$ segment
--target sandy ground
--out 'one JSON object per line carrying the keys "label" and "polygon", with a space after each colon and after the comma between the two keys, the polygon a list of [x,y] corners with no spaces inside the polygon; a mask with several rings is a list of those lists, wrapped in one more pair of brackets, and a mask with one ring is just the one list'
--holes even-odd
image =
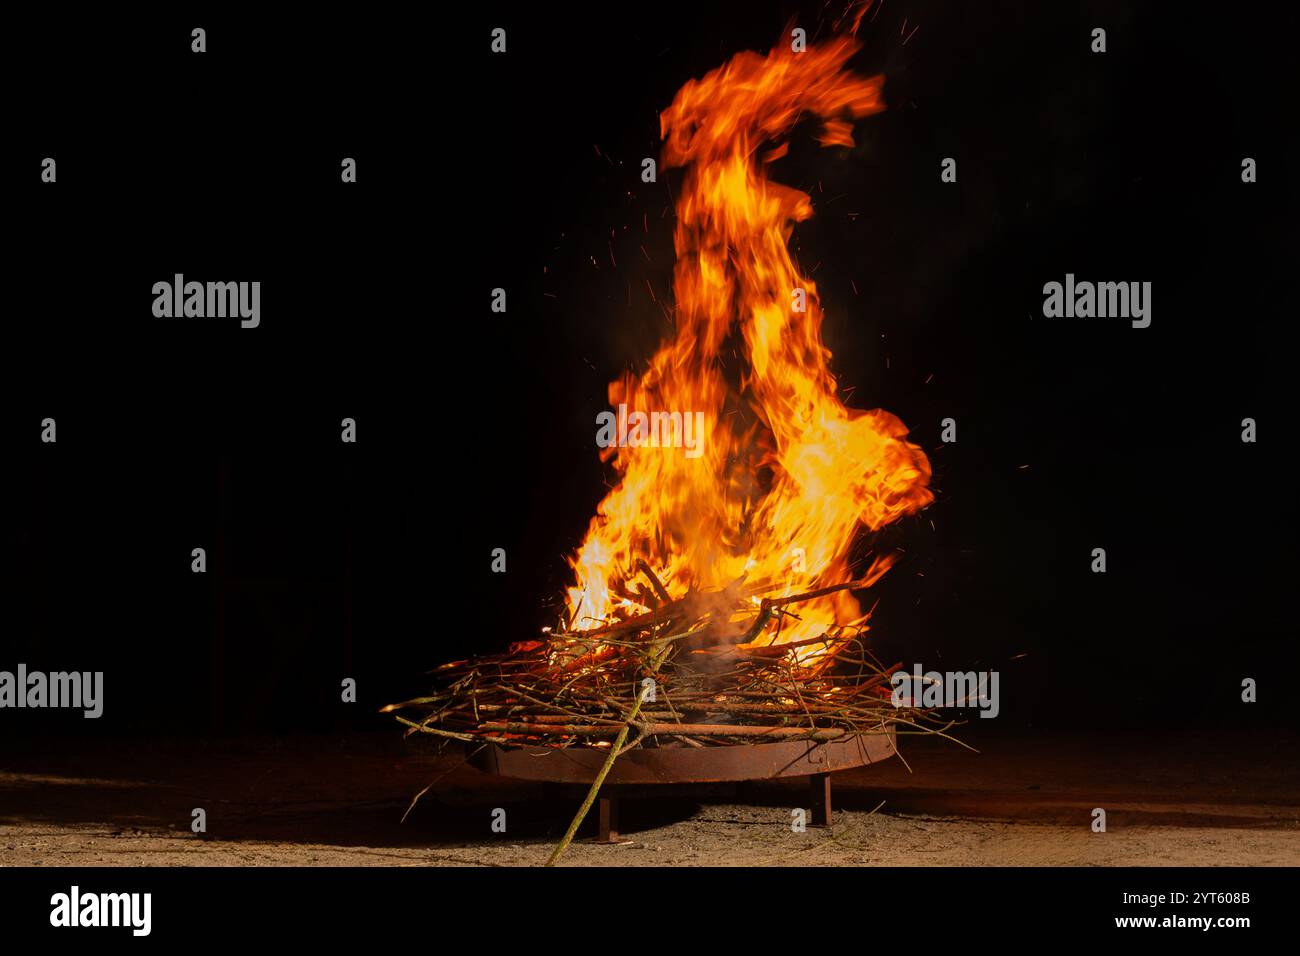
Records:
{"label": "sandy ground", "polygon": [[[1250,739],[1187,737],[1135,743],[1122,738],[986,737],[976,755],[939,740],[904,740],[903,751],[912,772],[898,760],[836,775],[834,827],[792,832],[792,809],[808,804],[801,781],[642,792],[622,805],[625,846],[575,842],[564,860],[569,865],[619,866],[1026,865],[1300,865],[1300,773],[1296,735],[1271,734]],[[431,757],[395,738],[371,736],[209,744],[154,741],[74,754],[44,746],[0,759],[0,864],[21,866],[530,865],[540,864],[569,822],[580,796],[490,777],[453,759]],[[1107,810],[1107,832],[1095,834],[1090,827],[1095,806]],[[191,833],[191,810],[206,810],[207,834]],[[403,825],[401,818],[414,794],[436,780]],[[505,810],[506,833],[492,832],[493,810]]]}

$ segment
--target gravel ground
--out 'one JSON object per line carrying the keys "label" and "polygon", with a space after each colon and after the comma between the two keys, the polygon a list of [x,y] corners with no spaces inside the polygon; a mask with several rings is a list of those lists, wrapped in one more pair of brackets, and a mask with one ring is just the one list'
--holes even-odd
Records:
{"label": "gravel ground", "polygon": [[[1146,742],[1049,736],[985,739],[976,755],[937,740],[904,741],[910,773],[900,760],[836,775],[834,828],[792,832],[792,810],[807,802],[798,781],[641,792],[623,803],[624,846],[574,842],[564,862],[578,866],[1075,865],[1300,865],[1300,780],[1295,761],[1296,737],[1273,734],[1246,741],[1185,737]],[[429,757],[387,737],[318,738],[201,744],[154,741],[73,753],[37,746],[0,764],[0,864],[21,866],[534,865],[543,862],[577,806],[580,793],[549,794],[536,786],[491,778],[454,760]],[[1107,832],[1095,834],[1090,827],[1095,806],[1107,810]],[[207,834],[191,833],[191,810],[206,810]],[[411,796],[436,779],[434,786],[401,823]],[[493,810],[505,810],[506,833],[492,832]]]}

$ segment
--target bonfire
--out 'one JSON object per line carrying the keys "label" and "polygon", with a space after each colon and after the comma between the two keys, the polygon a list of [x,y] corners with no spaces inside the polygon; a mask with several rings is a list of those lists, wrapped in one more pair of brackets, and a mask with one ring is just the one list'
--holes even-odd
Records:
{"label": "bonfire", "polygon": [[780,46],[765,57],[749,51],[682,89],[661,116],[662,167],[683,170],[676,204],[673,331],[639,374],[626,373],[608,388],[611,406],[702,419],[704,440],[692,455],[660,443],[615,443],[601,454],[616,476],[571,561],[574,577],[560,622],[498,654],[443,665],[432,694],[389,707],[410,731],[474,745],[609,749],[607,766],[631,748],[735,746],[798,738],[815,742],[895,728],[918,729],[927,715],[890,703],[890,667],[874,659],[865,644],[871,614],[859,601],[895,563],[895,554],[870,554],[871,533],[930,504],[930,463],[897,417],[883,410],[854,410],[843,403],[821,332],[823,316],[815,283],[800,271],[788,247],[792,228],[814,214],[810,195],[767,178],[801,120],[816,120],[823,146],[852,146],[852,122],[884,108],[882,77],[860,77],[846,68],[857,41],[843,36],[801,52]]}

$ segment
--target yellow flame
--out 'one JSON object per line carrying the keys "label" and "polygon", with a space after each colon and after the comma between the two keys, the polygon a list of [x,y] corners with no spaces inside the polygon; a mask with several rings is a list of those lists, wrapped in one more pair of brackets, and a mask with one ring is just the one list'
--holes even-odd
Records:
{"label": "yellow flame", "polygon": [[[840,400],[821,333],[822,314],[814,282],[800,274],[786,246],[794,224],[813,215],[809,195],[766,179],[758,148],[790,131],[802,116],[820,117],[822,145],[852,145],[850,120],[883,110],[883,77],[859,78],[844,68],[857,43],[843,37],[800,54],[778,48],[765,57],[748,52],[682,89],[661,117],[664,166],[685,168],[675,230],[675,336],[663,342],[641,376],[626,375],[609,386],[610,402],[633,410],[703,412],[705,447],[699,458],[660,446],[611,449],[617,482],[604,498],[572,563],[577,583],[568,592],[569,613],[580,630],[645,609],[629,586],[643,557],[677,598],[690,588],[720,588],[743,576],[773,583],[776,594],[790,594],[853,580],[846,556],[859,528],[874,530],[931,502],[929,462],[899,419],[887,412],[848,409]],[[782,622],[781,642],[820,636],[829,626],[861,623],[865,618],[851,593],[845,590],[798,606],[799,621]],[[734,347],[738,328],[749,372],[733,387],[723,378],[722,355]],[[795,290],[803,290],[803,311],[798,311]]]}

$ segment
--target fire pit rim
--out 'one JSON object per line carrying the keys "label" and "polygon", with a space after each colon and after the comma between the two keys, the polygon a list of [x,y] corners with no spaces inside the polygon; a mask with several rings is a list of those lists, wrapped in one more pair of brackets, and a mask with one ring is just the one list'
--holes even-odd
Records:
{"label": "fire pit rim", "polygon": [[[735,782],[739,781],[808,776],[860,767],[885,760],[896,753],[896,736],[893,728],[871,733],[851,733],[829,741],[795,740],[756,744],[744,744],[699,748],[636,748],[621,755],[611,768],[605,782],[612,785]],[[508,747],[491,742],[468,757],[470,763],[482,771],[508,778],[557,783],[591,783],[608,756],[608,749],[587,747],[551,748],[534,746]]]}

